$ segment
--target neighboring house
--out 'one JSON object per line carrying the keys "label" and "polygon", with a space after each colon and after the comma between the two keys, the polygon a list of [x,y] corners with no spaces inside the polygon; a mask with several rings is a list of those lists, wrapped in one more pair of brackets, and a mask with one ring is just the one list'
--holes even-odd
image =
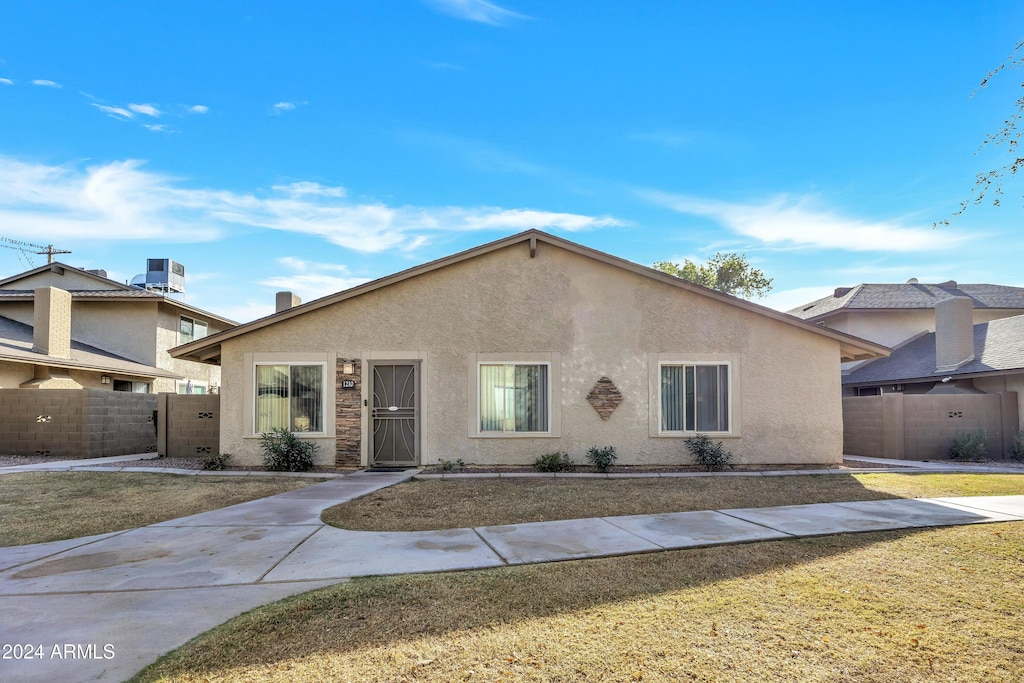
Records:
{"label": "neighboring house", "polygon": [[973,320],[972,300],[966,297],[955,297],[941,301],[935,308],[937,331],[920,334],[894,349],[889,357],[866,362],[843,377],[844,395],[859,396],[899,392],[910,394],[935,393],[985,393],[1018,392],[1018,396],[1024,398],[1024,315],[1011,317],[975,324]]}
{"label": "neighboring house", "polygon": [[954,280],[938,284],[919,284],[915,278],[904,284],[865,284],[837,288],[832,295],[790,310],[789,314],[810,322],[889,346],[894,346],[921,333],[935,331],[935,307],[937,303],[955,297],[968,297],[973,303],[973,323],[979,323],[1024,314],[1024,288],[986,284],[958,284]]}
{"label": "neighboring house", "polygon": [[206,364],[172,358],[167,352],[172,347],[233,327],[233,322],[161,294],[111,280],[96,272],[83,270],[55,262],[0,281],[0,388],[102,388],[116,391],[202,393],[219,389],[220,369]]}
{"label": "neighboring house", "polygon": [[565,450],[579,463],[589,446],[615,446],[621,464],[667,464],[691,461],[683,440],[706,432],[735,453],[739,463],[838,463],[843,456],[839,362],[887,355],[888,348],[804,321],[533,229],[331,295],[172,349],[173,357],[222,365],[220,448],[244,464],[260,462],[259,435],[274,428],[287,428],[320,445],[319,461],[351,465],[408,465],[460,460],[478,464],[528,464],[542,454]]}

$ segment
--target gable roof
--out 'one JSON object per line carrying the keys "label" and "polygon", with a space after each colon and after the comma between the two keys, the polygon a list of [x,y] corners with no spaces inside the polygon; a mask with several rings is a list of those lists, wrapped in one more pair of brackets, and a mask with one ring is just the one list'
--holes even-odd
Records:
{"label": "gable roof", "polygon": [[215,363],[219,361],[221,343],[263,328],[385,287],[511,246],[525,243],[529,245],[531,258],[540,244],[548,244],[617,268],[632,272],[804,330],[839,342],[844,360],[856,360],[888,355],[889,349],[885,346],[803,321],[790,315],[747,301],[576,243],[535,229],[526,231],[423,264],[265,317],[175,348],[168,351],[173,357]]}
{"label": "gable roof", "polygon": [[192,314],[197,314],[230,326],[238,325],[234,321],[158,293],[124,284],[92,272],[58,262],[54,262],[0,280],[0,301],[31,301],[34,296],[34,289],[19,289],[11,287],[21,281],[49,271],[62,275],[66,271],[72,271],[75,275],[95,282],[95,288],[62,288],[72,294],[73,300],[89,299],[130,301],[141,300],[152,300]]}
{"label": "gable roof", "polygon": [[979,324],[973,326],[975,358],[954,370],[940,373],[936,372],[936,336],[934,332],[920,335],[894,349],[889,357],[875,360],[859,366],[843,377],[842,384],[847,385],[878,384],[891,382],[906,383],[914,381],[933,381],[949,376],[974,376],[982,374],[1019,371],[1024,370],[1024,314]]}
{"label": "gable roof", "polygon": [[89,370],[149,378],[163,378],[182,379],[182,376],[151,366],[138,363],[93,346],[71,340],[70,358],[62,358],[43,354],[33,350],[33,327],[4,317],[0,316],[0,361],[73,369]]}
{"label": "gable roof", "polygon": [[971,297],[975,309],[1024,309],[1024,288],[989,284],[959,284],[953,281],[936,284],[922,284],[911,282],[900,284],[860,284],[853,287],[840,287],[831,295],[792,309],[787,313],[806,320],[816,320],[840,311],[859,310],[887,310],[932,309],[938,301],[956,296]]}

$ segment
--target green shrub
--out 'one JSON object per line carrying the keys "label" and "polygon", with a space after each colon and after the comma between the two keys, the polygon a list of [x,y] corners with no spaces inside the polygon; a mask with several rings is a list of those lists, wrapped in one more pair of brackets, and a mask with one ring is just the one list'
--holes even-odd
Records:
{"label": "green shrub", "polygon": [[606,473],[614,463],[617,457],[614,445],[600,448],[593,446],[588,451],[586,457],[588,461],[596,468],[598,472]]}
{"label": "green shrub", "polygon": [[267,468],[274,471],[301,472],[310,470],[314,466],[315,454],[319,447],[316,443],[300,440],[290,430],[279,428],[260,435],[264,463]]}
{"label": "green shrub", "polygon": [[1021,430],[1014,435],[1013,441],[1010,454],[1013,460],[1024,461],[1024,430]]}
{"label": "green shrub", "polygon": [[988,456],[989,448],[989,436],[985,430],[981,429],[976,431],[962,432],[955,435],[949,451],[949,459],[961,461],[978,461],[983,460]]}
{"label": "green shrub", "polygon": [[442,472],[449,472],[453,470],[453,463],[449,460],[441,460],[440,465]]}
{"label": "green shrub", "polygon": [[718,471],[734,467],[732,463],[733,455],[730,451],[724,448],[721,441],[716,444],[707,435],[699,434],[684,441],[693,458],[695,463],[709,471]]}
{"label": "green shrub", "polygon": [[215,471],[220,471],[226,469],[229,461],[232,457],[232,454],[228,453],[214,453],[204,456],[202,464],[202,470]]}
{"label": "green shrub", "polygon": [[575,466],[569,457],[568,452],[552,452],[538,457],[533,464],[536,469],[542,472],[570,472],[575,470]]}

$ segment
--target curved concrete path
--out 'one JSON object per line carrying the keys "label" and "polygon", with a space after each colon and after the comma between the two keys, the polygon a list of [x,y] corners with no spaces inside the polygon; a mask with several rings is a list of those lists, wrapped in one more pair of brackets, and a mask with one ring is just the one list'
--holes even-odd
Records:
{"label": "curved concrete path", "polygon": [[423,532],[358,532],[326,526],[320,521],[321,510],[411,478],[415,473],[358,473],[279,495],[124,532],[0,550],[0,643],[30,645],[40,657],[0,660],[0,681],[124,680],[164,653],[243,611],[289,596],[359,576],[461,570],[837,533],[1024,520],[1024,496],[888,500],[599,518]]}

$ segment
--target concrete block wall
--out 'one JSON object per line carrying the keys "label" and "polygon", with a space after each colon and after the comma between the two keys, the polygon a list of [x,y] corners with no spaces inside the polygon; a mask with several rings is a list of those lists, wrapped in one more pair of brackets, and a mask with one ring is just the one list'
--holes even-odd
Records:
{"label": "concrete block wall", "polygon": [[152,452],[156,446],[156,435],[153,419],[157,396],[87,389],[75,390],[40,390],[0,389],[0,453],[7,455],[39,455],[63,458],[86,458]]}
{"label": "concrete block wall", "polygon": [[844,434],[844,452],[848,454],[917,460],[945,459],[956,434],[984,429],[990,436],[990,458],[1006,459],[1013,437],[1019,428],[1016,391],[992,394],[892,394],[868,397],[843,398]]}
{"label": "concrete block wall", "polygon": [[202,458],[219,452],[220,410],[220,396],[215,394],[189,395],[163,393],[158,395],[159,409],[158,441],[157,450],[161,456]]}

